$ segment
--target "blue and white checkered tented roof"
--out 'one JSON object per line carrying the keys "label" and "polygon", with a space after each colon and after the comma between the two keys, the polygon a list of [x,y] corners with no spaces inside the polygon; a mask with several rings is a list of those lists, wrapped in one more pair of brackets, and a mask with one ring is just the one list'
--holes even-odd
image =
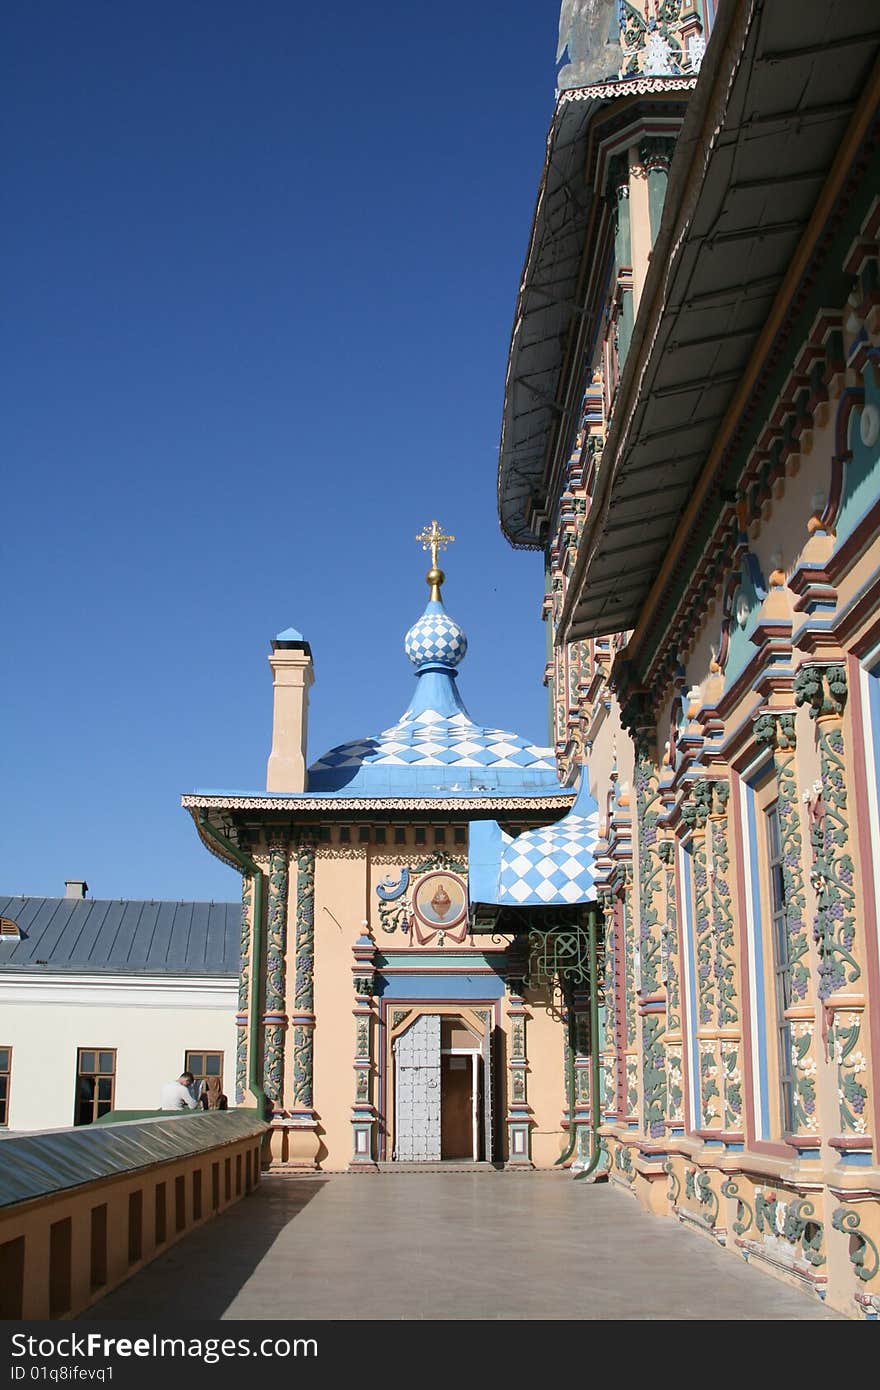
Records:
{"label": "blue and white checkered tented roof", "polygon": [[469,828],[469,895],[471,901],[512,906],[571,905],[595,900],[595,855],[599,839],[599,807],[590,792],[587,769],[583,767],[578,795],[568,814],[556,823],[511,837],[494,821],[473,821]]}
{"label": "blue and white checkered tented roof", "polygon": [[331,749],[309,768],[308,793],[395,797],[467,795],[536,796],[565,792],[558,780],[553,749],[535,745],[515,733],[475,723],[465,708],[456,685],[456,670],[468,647],[464,631],[446,612],[440,599],[432,599],[405,637],[405,652],[416,668],[418,683],[411,704],[397,722],[377,735],[348,742]]}

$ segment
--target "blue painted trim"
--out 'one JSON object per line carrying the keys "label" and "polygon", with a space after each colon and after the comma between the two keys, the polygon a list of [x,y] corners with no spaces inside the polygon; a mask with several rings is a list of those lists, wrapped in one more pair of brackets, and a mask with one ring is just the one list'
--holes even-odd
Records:
{"label": "blue painted trim", "polygon": [[857,1166],[868,1167],[872,1166],[872,1154],[870,1150],[867,1151],[855,1151],[841,1152],[839,1155],[839,1161],[846,1166]]}
{"label": "blue painted trim", "polygon": [[504,845],[504,832],[495,820],[469,822],[468,830],[468,862],[469,898],[472,903],[495,903],[499,902],[500,886],[501,858]]}
{"label": "blue painted trim", "polygon": [[432,1000],[457,999],[488,1000],[501,998],[504,993],[504,981],[493,975],[456,975],[439,974],[395,975],[387,978],[380,992],[385,1000]]}
{"label": "blue painted trim", "polygon": [[689,843],[682,847],[684,925],[683,940],[687,979],[687,996],[689,1067],[690,1123],[695,1129],[701,1127],[701,1112],[699,1086],[699,1053],[697,1035],[698,1023],[693,935],[694,931],[694,920],[692,890],[692,849]]}
{"label": "blue painted trim", "polygon": [[759,1138],[766,1139],[770,1132],[764,964],[764,937],[758,856],[757,811],[755,784],[761,769],[757,766],[748,780],[743,780],[748,826],[747,866],[749,881],[747,888],[751,897],[753,926],[753,939],[750,944],[755,965],[754,975],[755,1015],[756,1025],[755,1051],[758,1063],[759,1103]]}
{"label": "blue painted trim", "polygon": [[868,670],[869,682],[869,711],[873,748],[875,756],[874,772],[878,803],[880,807],[880,758],[876,757],[880,749],[880,661],[872,669]]}

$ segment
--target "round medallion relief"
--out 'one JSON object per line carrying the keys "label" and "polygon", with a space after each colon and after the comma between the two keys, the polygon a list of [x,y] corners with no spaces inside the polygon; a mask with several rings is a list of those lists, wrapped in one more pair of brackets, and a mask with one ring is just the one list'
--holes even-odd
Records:
{"label": "round medallion relief", "polygon": [[433,871],[424,875],[414,887],[412,897],[413,912],[422,924],[434,931],[447,931],[456,927],[465,919],[467,911],[467,894],[466,885],[457,875],[444,871]]}

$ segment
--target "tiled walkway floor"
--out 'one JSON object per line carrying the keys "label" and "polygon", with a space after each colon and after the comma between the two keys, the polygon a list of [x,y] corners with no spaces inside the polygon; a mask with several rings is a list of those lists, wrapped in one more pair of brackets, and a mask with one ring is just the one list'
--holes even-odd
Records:
{"label": "tiled walkway floor", "polygon": [[788,1287],[676,1222],[645,1215],[631,1198],[613,1186],[576,1183],[562,1174],[428,1173],[263,1179],[259,1191],[194,1233],[83,1315],[95,1319],[223,1318],[430,1319],[822,1319],[836,1316],[809,1295]]}

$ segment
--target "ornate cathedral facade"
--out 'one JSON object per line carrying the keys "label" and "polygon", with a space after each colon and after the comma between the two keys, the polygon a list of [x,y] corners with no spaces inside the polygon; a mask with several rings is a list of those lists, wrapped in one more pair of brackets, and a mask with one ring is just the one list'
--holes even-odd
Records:
{"label": "ornate cathedral facade", "polygon": [[880,1307],[880,938],[878,934],[880,695],[880,161],[878,122],[880,27],[838,4],[763,7],[729,2],[713,17],[696,6],[627,5],[616,51],[571,31],[517,306],[507,374],[499,479],[500,524],[513,545],[544,550],[553,741],[562,780],[582,775],[600,810],[595,883],[604,918],[598,1093],[602,1171],[658,1216],[673,1217],[854,1316],[876,1318]]}

